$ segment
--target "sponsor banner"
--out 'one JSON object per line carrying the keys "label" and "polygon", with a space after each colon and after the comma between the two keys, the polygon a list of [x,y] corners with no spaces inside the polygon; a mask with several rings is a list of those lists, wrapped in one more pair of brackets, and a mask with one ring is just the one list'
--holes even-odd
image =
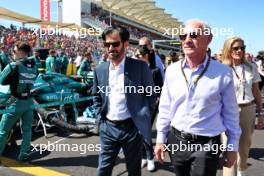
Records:
{"label": "sponsor banner", "polygon": [[[49,23],[50,19],[50,0],[40,0],[40,12],[41,20],[46,21],[48,21]],[[42,31],[44,29],[46,28],[43,26],[41,26]]]}

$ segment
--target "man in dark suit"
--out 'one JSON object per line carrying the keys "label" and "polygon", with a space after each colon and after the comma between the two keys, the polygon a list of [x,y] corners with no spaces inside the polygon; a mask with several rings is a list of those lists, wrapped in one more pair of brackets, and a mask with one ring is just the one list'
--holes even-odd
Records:
{"label": "man in dark suit", "polygon": [[150,142],[151,140],[151,116],[154,110],[156,98],[154,91],[154,86],[151,72],[146,63],[142,61],[129,58],[125,56],[125,49],[128,47],[129,33],[126,29],[118,27],[110,27],[103,32],[102,36],[107,53],[109,61],[100,65],[95,69],[94,76],[94,85],[93,89],[94,99],[94,103],[99,121],[99,128],[101,148],[99,159],[99,163],[97,175],[100,176],[107,176],[111,175],[114,164],[121,147],[122,147],[126,160],[128,175],[135,176],[141,175],[141,151],[143,140]]}

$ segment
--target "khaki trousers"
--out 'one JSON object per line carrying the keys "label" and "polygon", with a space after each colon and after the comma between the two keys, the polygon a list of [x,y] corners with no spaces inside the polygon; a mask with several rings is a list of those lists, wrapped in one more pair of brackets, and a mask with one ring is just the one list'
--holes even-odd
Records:
{"label": "khaki trousers", "polygon": [[[252,136],[254,131],[256,114],[255,111],[255,105],[253,104],[254,105],[244,106],[246,107],[241,107],[240,116],[240,125],[242,132],[239,142],[239,149],[238,153],[237,162],[230,168],[224,167],[223,170],[223,175],[226,176],[236,176],[237,172],[237,168],[239,170],[246,170],[247,168],[247,161],[251,144]],[[225,135],[221,135],[224,136],[222,141],[226,143],[227,140]]]}

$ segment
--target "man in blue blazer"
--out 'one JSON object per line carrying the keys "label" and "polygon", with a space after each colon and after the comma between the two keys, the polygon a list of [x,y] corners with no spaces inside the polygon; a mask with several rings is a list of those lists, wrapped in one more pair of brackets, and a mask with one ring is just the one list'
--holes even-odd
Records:
{"label": "man in blue blazer", "polygon": [[138,176],[141,175],[141,151],[143,140],[150,142],[151,138],[151,116],[154,110],[156,98],[151,72],[146,63],[126,57],[125,51],[128,46],[129,33],[126,29],[118,27],[110,27],[105,30],[102,35],[104,42],[104,46],[109,56],[108,57],[109,61],[100,65],[95,69],[93,93],[94,97],[94,103],[99,121],[99,129],[101,148],[99,159],[99,163],[97,175],[100,176],[110,176],[120,149],[122,147],[126,160],[128,175]]}

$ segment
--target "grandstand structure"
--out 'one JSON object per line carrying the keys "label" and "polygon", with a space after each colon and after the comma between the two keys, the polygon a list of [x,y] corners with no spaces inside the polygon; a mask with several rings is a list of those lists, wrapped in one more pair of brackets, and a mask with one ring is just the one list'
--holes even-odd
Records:
{"label": "grandstand structure", "polygon": [[156,42],[154,47],[169,50],[179,50],[179,45],[169,41],[174,40],[179,38],[173,38],[173,36],[165,35],[165,30],[168,28],[178,28],[183,24],[171,15],[172,14],[165,13],[165,9],[157,7],[154,0],[74,0],[74,4],[72,0],[60,0],[58,7],[60,7],[59,12],[60,19],[62,23],[74,23],[83,27],[87,28],[91,27],[102,31],[109,26],[116,25],[122,26],[128,29],[131,35],[130,43],[135,45],[138,43],[138,39],[144,36],[148,37],[152,40],[159,41],[163,42]]}

